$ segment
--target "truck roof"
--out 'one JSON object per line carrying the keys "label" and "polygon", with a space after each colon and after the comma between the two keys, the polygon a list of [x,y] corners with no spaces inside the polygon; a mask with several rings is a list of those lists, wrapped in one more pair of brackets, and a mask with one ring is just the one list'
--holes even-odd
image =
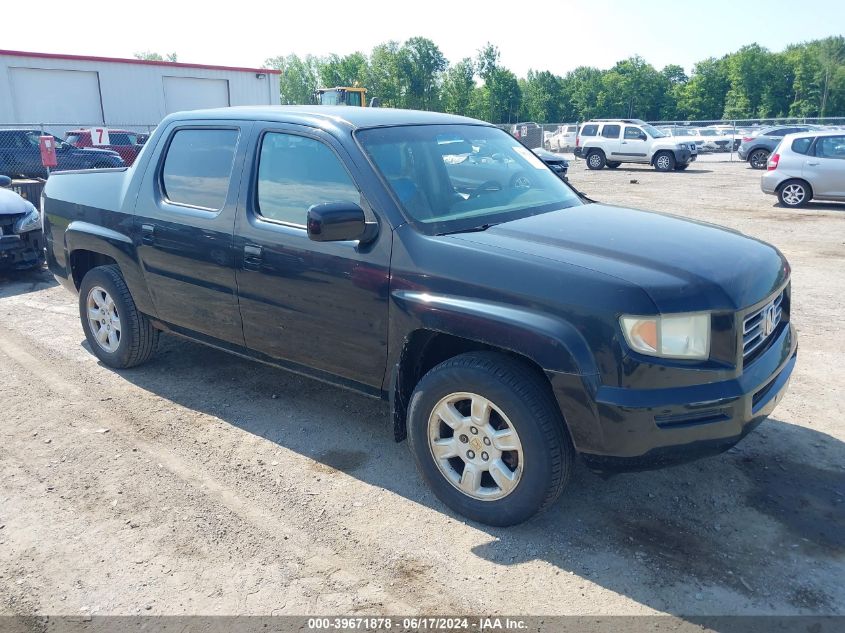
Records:
{"label": "truck roof", "polygon": [[181,112],[170,115],[168,119],[179,120],[233,119],[271,121],[306,124],[318,127],[329,125],[342,125],[352,129],[404,125],[437,124],[459,124],[490,125],[489,123],[461,116],[434,112],[403,109],[341,106],[302,105],[304,106],[242,106]]}

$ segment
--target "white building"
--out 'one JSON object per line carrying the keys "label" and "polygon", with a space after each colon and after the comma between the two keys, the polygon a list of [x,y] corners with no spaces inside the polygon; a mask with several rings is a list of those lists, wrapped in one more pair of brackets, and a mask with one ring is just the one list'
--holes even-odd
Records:
{"label": "white building", "polygon": [[167,114],[181,110],[242,105],[280,104],[278,70],[243,68],[131,59],[107,58],[0,50],[0,125],[44,125],[51,128],[99,125],[118,128],[141,128],[155,125]]}

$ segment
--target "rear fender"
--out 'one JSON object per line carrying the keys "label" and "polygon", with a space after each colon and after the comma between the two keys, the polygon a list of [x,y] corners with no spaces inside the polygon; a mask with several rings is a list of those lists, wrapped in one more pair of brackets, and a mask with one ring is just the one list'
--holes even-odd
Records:
{"label": "rear fender", "polygon": [[[116,262],[139,310],[147,315],[156,316],[155,309],[139,265],[136,248],[130,236],[116,230],[82,221],[74,221],[69,224],[65,232],[65,247],[68,278],[73,280],[73,272],[71,268],[71,255],[76,251],[82,250],[105,255]],[[78,282],[75,289],[79,289]]]}

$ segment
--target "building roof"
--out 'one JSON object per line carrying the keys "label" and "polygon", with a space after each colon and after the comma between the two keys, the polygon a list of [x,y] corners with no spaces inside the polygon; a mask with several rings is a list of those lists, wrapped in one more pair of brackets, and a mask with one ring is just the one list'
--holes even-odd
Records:
{"label": "building roof", "polygon": [[382,127],[402,125],[439,124],[473,124],[491,125],[478,120],[461,116],[436,112],[403,109],[341,106],[302,105],[304,106],[243,106],[189,111],[174,114],[169,117],[180,120],[191,119],[242,119],[296,123],[323,127],[326,123],[345,126],[353,128]]}
{"label": "building roof", "polygon": [[163,66],[173,68],[186,68],[229,71],[275,74],[280,74],[281,71],[274,69],[240,67],[189,63],[149,60],[78,55],[47,53],[6,50],[0,49],[0,56],[26,57],[48,59],[84,61],[107,63],[118,63],[144,65]]}

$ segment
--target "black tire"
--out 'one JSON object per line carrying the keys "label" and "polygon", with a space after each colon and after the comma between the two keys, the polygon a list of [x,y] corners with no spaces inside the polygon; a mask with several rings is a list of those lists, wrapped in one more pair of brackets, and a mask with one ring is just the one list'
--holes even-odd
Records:
{"label": "black tire", "polygon": [[748,164],[754,169],[766,169],[770,152],[764,149],[754,149],[748,156]]}
{"label": "black tire", "polygon": [[594,170],[601,170],[606,164],[606,156],[602,150],[591,150],[586,156],[587,168]]}
{"label": "black tire", "polygon": [[653,163],[654,167],[657,171],[666,172],[674,171],[676,164],[675,156],[672,152],[666,151],[660,151],[654,156]]}
{"label": "black tire", "polygon": [[611,169],[615,169],[619,167],[621,164],[621,162],[615,161],[606,161],[606,166]]}
{"label": "black tire", "polygon": [[812,199],[812,190],[809,184],[805,181],[798,179],[788,180],[781,184],[777,191],[778,198],[782,206],[789,208],[799,208],[805,206],[808,201]]}
{"label": "black tire", "polygon": [[[114,265],[93,268],[85,275],[80,286],[79,301],[80,318],[85,335],[92,352],[105,364],[111,367],[121,369],[136,366],[145,362],[154,354],[159,334],[145,315],[139,312],[118,267]],[[88,295],[97,288],[104,290],[113,301],[116,315],[119,321],[119,337],[115,348],[112,352],[106,349],[97,340],[88,317]],[[107,315],[103,314],[105,320]]]}
{"label": "black tire", "polygon": [[685,163],[687,164],[676,164],[674,169],[676,170],[674,171],[681,171],[685,170],[689,167],[689,163]]}
{"label": "black tire", "polygon": [[[542,376],[527,364],[495,352],[473,352],[454,357],[436,366],[422,378],[412,394],[408,412],[409,444],[420,473],[439,499],[452,509],[470,519],[487,525],[508,526],[523,522],[555,502],[570,479],[575,452],[558,407]],[[501,419],[496,411],[489,419],[498,423],[505,419],[517,434],[526,468],[519,464],[520,475],[514,487],[502,497],[490,501],[476,498],[462,491],[442,471],[434,457],[429,442],[429,421],[436,407],[446,398],[461,392],[476,394],[487,399],[507,417]],[[485,437],[483,431],[467,444],[456,444],[460,449],[469,448],[478,437]],[[467,462],[461,457],[452,457],[461,465]],[[457,442],[463,442],[460,435],[453,435]],[[497,486],[488,471],[489,482]]]}

